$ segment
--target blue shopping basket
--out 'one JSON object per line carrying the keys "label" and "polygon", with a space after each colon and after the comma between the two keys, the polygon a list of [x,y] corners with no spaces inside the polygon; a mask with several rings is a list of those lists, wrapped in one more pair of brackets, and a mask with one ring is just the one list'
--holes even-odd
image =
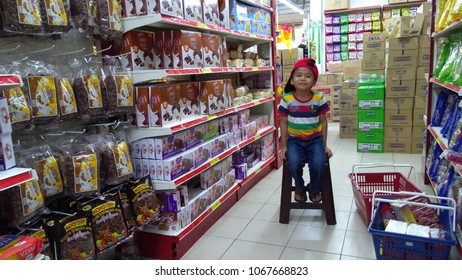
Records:
{"label": "blue shopping basket", "polygon": [[[374,192],[372,204],[374,208],[371,222],[369,226],[368,230],[372,235],[376,257],[379,260],[448,260],[452,246],[456,244],[455,233],[455,201],[451,198],[440,197],[427,195],[423,193],[403,192],[386,192],[380,191],[382,197],[376,198]],[[446,232],[444,239],[422,237],[385,231],[380,210],[382,204],[394,202],[398,200],[389,198],[383,197],[384,193],[392,195],[406,196],[414,198],[421,197],[425,197],[429,200],[434,199],[448,203],[420,203],[401,199],[400,201],[407,204],[416,205],[434,208],[437,211],[440,221]]]}

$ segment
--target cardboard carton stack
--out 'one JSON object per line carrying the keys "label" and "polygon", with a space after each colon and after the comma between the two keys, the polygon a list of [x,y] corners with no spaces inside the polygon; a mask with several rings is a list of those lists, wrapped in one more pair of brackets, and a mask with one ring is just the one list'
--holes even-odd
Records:
{"label": "cardboard carton stack", "polygon": [[358,86],[358,82],[353,80],[349,81],[343,81],[341,89],[339,96],[339,128],[340,126],[339,137],[342,138],[356,138],[358,130],[358,118],[357,120],[358,102],[357,94]]}
{"label": "cardboard carton stack", "polygon": [[377,153],[381,153],[385,150],[383,149],[384,135],[384,106],[385,88],[383,76],[372,74],[361,74],[358,84],[358,112],[357,116],[358,120],[357,145],[357,152]]}
{"label": "cardboard carton stack", "polygon": [[343,75],[340,73],[329,73],[327,74],[319,74],[318,79],[316,85],[312,90],[323,93],[329,105],[330,110],[327,114],[328,122],[339,122],[340,113],[339,112],[339,96],[342,86]]}
{"label": "cardboard carton stack", "polygon": [[423,148],[423,135],[425,128],[423,117],[426,113],[426,91],[427,83],[425,76],[429,66],[430,40],[429,35],[422,35],[423,25],[427,15],[421,14],[431,7],[425,2],[419,9],[417,14],[413,16],[394,17],[385,21],[385,29],[388,34],[388,48],[386,76],[385,121],[385,128],[384,151],[400,153],[421,153]]}
{"label": "cardboard carton stack", "polygon": [[293,49],[288,49],[282,50],[279,52],[279,56],[281,60],[282,69],[282,85],[285,86],[285,85],[290,78],[290,75],[294,65],[296,61],[303,58],[303,49],[299,48],[291,48]]}

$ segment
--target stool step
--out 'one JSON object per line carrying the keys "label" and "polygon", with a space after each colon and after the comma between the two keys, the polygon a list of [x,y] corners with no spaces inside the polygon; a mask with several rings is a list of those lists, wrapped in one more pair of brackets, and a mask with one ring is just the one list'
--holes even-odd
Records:
{"label": "stool step", "polygon": [[[335,211],[333,195],[329,161],[327,159],[325,172],[323,178],[324,179],[321,188],[322,196],[323,198],[321,202],[317,203],[310,202],[302,203],[296,202],[292,202],[292,192],[295,191],[295,187],[292,184],[292,178],[289,170],[285,166],[285,162],[283,165],[283,174],[281,190],[281,196],[280,215],[279,222],[285,224],[289,223],[290,211],[292,209],[317,209],[324,210],[326,217],[326,221],[328,225],[335,225],[336,223]],[[305,189],[308,190],[309,183]]]}

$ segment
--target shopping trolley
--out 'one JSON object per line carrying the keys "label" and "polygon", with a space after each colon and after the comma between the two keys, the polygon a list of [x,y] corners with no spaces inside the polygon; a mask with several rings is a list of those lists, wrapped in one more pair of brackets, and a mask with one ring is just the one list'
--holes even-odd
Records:
{"label": "shopping trolley", "polygon": [[[452,246],[456,244],[455,233],[455,222],[456,204],[454,199],[450,198],[427,195],[423,193],[407,192],[397,192],[377,191],[372,194],[372,219],[370,224],[368,230],[372,235],[377,260],[444,260],[449,259],[450,253]],[[399,203],[424,207],[428,207],[434,209],[444,230],[445,236],[441,238],[424,237],[387,231],[385,229],[380,209],[384,203],[391,203],[399,201],[395,198],[400,196]],[[416,198],[425,198],[427,203],[415,202]]]}
{"label": "shopping trolley", "polygon": [[[421,193],[421,191],[414,183],[409,180],[412,173],[415,177],[414,182],[417,182],[417,177],[415,169],[412,165],[404,164],[380,163],[368,163],[364,164],[355,164],[352,168],[352,172],[348,175],[351,181],[356,206],[361,217],[367,226],[371,222],[372,202],[372,196],[374,192],[379,190],[396,192],[403,191],[416,192]],[[357,172],[363,169],[368,169],[391,168],[389,167],[397,168],[410,169],[407,177],[400,172]]]}

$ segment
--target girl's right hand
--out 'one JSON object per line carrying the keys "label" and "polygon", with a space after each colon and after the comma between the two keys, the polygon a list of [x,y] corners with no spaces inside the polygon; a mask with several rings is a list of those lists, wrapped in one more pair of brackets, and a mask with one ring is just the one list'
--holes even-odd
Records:
{"label": "girl's right hand", "polygon": [[279,155],[282,160],[284,161],[286,158],[287,147],[284,146],[283,148],[282,146],[279,152]]}

